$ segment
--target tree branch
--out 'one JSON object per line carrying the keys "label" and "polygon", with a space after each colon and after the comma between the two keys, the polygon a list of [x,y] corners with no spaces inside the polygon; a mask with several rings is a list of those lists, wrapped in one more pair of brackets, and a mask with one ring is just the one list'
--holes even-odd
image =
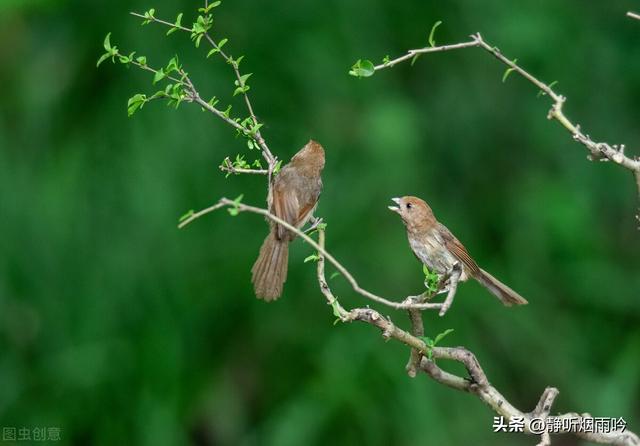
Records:
{"label": "tree branch", "polygon": [[628,11],[626,15],[631,18],[638,20],[640,20],[640,14],[634,13],[636,12]]}
{"label": "tree branch", "polygon": [[442,308],[442,304],[438,303],[410,303],[406,301],[401,302],[393,301],[384,298],[370,292],[361,287],[349,271],[328,252],[309,236],[304,232],[269,212],[268,210],[251,206],[236,202],[227,198],[221,198],[219,202],[190,216],[179,223],[178,227],[183,228],[198,218],[202,216],[226,206],[232,207],[239,212],[249,212],[259,214],[293,232],[318,251],[319,255],[324,256],[345,278],[350,284],[355,292],[371,300],[395,309],[416,309],[425,310],[429,309],[438,310]]}
{"label": "tree branch", "polygon": [[[224,207],[229,207],[241,212],[248,212],[262,215],[293,232],[318,251],[317,276],[320,290],[338,320],[346,323],[356,321],[367,323],[378,328],[385,339],[394,339],[410,347],[420,355],[419,368],[435,381],[457,390],[467,392],[476,396],[495,412],[508,420],[517,417],[523,421],[523,432],[542,436],[539,445],[550,445],[549,431],[540,431],[540,424],[547,421],[553,403],[559,392],[556,388],[550,387],[545,389],[536,406],[531,412],[526,413],[512,405],[490,382],[475,355],[464,347],[428,347],[421,338],[398,327],[377,311],[370,308],[345,309],[332,292],[325,277],[325,261],[329,261],[352,285],[355,292],[370,298],[371,294],[361,289],[348,271],[332,256],[325,250],[325,230],[318,228],[318,242],[304,232],[263,209],[249,206],[223,197],[218,203],[190,216],[178,226],[182,228],[201,216]],[[640,438],[634,433],[623,428],[610,432],[587,432],[579,430],[580,423],[596,419],[587,414],[566,413],[552,418],[559,421],[559,429],[553,433],[571,433],[583,439],[602,444],[630,446],[640,446]],[[423,309],[424,304],[414,304],[419,297],[409,298],[403,303],[392,302],[374,295],[372,300],[398,309]],[[437,364],[435,360],[444,360],[458,362],[464,366],[468,376],[462,377],[446,371]],[[429,308],[441,308],[440,304],[432,304]],[[432,359],[426,359],[429,351]]]}
{"label": "tree branch", "polygon": [[[480,34],[477,33],[471,36],[471,41],[451,45],[435,46],[409,50],[406,54],[387,62],[374,67],[374,71],[378,71],[423,54],[429,53],[455,50],[464,48],[477,47],[482,48],[508,67],[508,71],[514,71],[541,90],[543,94],[551,98],[553,103],[547,115],[548,119],[553,119],[559,122],[572,135],[573,139],[585,146],[589,153],[588,159],[595,160],[610,161],[634,173],[637,178],[640,173],[640,159],[636,157],[630,157],[624,154],[625,146],[594,141],[582,131],[579,125],[572,123],[563,112],[563,108],[566,98],[553,90],[552,86],[541,81],[518,65],[515,60],[511,60],[504,56],[498,48],[487,43]],[[639,18],[633,13],[627,13],[631,18]],[[640,200],[640,186],[637,194]],[[640,219],[640,212],[637,217]]]}
{"label": "tree branch", "polygon": [[[238,86],[243,86],[244,82],[240,73],[238,61],[227,55],[217,43],[213,39],[208,32],[204,32],[204,36],[207,41],[225,61],[232,67]],[[258,128],[252,136],[253,136],[260,147],[263,155],[269,166],[268,172],[271,177],[277,163],[277,158],[272,154]],[[193,29],[189,28],[159,19],[153,16],[148,16],[135,12],[130,12],[130,15],[147,20],[185,32],[192,33]],[[255,114],[247,90],[241,92],[244,98],[245,104],[255,127],[259,127],[259,122]]]}

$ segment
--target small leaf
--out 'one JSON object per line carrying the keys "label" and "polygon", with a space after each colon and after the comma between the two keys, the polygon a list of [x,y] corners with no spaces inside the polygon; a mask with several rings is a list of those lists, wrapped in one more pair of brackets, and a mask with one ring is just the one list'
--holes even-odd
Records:
{"label": "small leaf", "polygon": [[241,194],[233,200],[233,202],[236,206],[240,204],[243,198],[243,194]]}
{"label": "small leaf", "polygon": [[[502,82],[504,83],[507,79],[511,72],[515,71],[515,68],[511,67],[510,67],[506,69],[502,77]],[[518,63],[517,62],[517,59],[515,59],[511,62],[514,64]]]}
{"label": "small leaf", "polygon": [[105,53],[99,58],[97,62],[96,67],[99,67],[104,61],[110,57],[111,57],[111,54],[109,53]]}
{"label": "small leaf", "polygon": [[195,213],[193,209],[191,209],[179,218],[179,221],[180,223],[189,218]]}
{"label": "small leaf", "polygon": [[[547,93],[542,90],[539,90],[536,97],[538,98],[542,96],[545,96],[546,94]],[[551,88],[559,82],[556,80],[552,82],[548,85],[549,90],[550,89],[553,89]]]}
{"label": "small leaf", "polygon": [[304,263],[311,262],[309,261],[314,261],[314,262],[319,260],[320,258],[317,254],[313,254],[308,256],[304,259]]}
{"label": "small leaf", "polygon": [[146,57],[144,56],[139,56],[136,60],[140,65],[145,66],[146,66],[147,62]]}
{"label": "small leaf", "polygon": [[132,116],[139,108],[142,108],[146,101],[147,100],[145,95],[143,94],[136,94],[128,100],[127,106],[128,108],[128,116]]}
{"label": "small leaf", "polygon": [[167,36],[178,30],[181,26],[181,22],[183,15],[183,13],[179,13],[177,17],[173,27],[168,30],[166,34]]}
{"label": "small leaf", "polygon": [[443,332],[437,335],[433,342],[433,344],[434,346],[438,344],[441,340],[454,331],[455,330],[450,328],[448,329],[447,329]]}
{"label": "small leaf", "polygon": [[273,170],[274,174],[276,174],[280,171],[282,164],[282,160],[278,160]]}
{"label": "small leaf", "polygon": [[109,32],[106,36],[104,40],[103,45],[106,51],[111,52],[111,48],[110,39],[111,32]]}
{"label": "small leaf", "polygon": [[339,276],[340,276],[340,272],[336,271],[334,272],[330,275],[329,280],[331,280]]}
{"label": "small leaf", "polygon": [[155,84],[160,81],[166,77],[166,74],[162,68],[161,68],[154,74],[153,84]]}
{"label": "small leaf", "polygon": [[390,63],[390,57],[391,56],[387,55],[383,58],[383,64],[385,64],[385,65],[389,63]]}
{"label": "small leaf", "polygon": [[438,21],[432,26],[428,39],[429,44],[431,47],[435,47],[435,42],[434,37],[436,29],[442,24],[442,21]]}
{"label": "small leaf", "polygon": [[243,193],[237,197],[237,198],[233,200],[233,207],[227,209],[230,215],[233,216],[237,216],[239,213],[239,206],[243,197]]}
{"label": "small leaf", "polygon": [[356,77],[368,77],[372,76],[375,72],[375,67],[373,63],[369,60],[359,60],[351,67],[349,74]]}

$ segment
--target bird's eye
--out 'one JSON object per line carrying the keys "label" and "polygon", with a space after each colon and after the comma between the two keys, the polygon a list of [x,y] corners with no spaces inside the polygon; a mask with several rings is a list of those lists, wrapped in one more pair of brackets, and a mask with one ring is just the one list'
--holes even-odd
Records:
{"label": "bird's eye", "polygon": [[406,202],[406,207],[407,209],[411,209],[412,207],[412,205],[409,201],[407,204]]}

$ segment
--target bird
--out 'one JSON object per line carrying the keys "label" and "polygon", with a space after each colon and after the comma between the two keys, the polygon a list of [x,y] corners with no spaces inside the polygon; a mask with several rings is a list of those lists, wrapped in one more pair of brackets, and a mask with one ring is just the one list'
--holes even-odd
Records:
{"label": "bird", "polygon": [[412,196],[406,196],[392,199],[396,206],[388,206],[390,210],[399,214],[405,226],[410,247],[417,258],[431,270],[441,275],[450,275],[454,268],[461,268],[459,281],[466,281],[470,277],[476,280],[494,295],[506,306],[528,304],[527,300],[477,265],[464,246],[450,231],[450,230],[436,219],[430,206],[422,199]]}
{"label": "bird", "polygon": [[[325,163],[325,153],[323,148],[318,142],[311,140],[294,155],[288,164],[281,168],[273,181],[267,201],[269,212],[297,228],[303,227],[312,216],[317,204],[322,188],[321,174]],[[257,298],[272,301],[280,297],[287,276],[289,243],[296,238],[296,234],[279,224],[269,221],[270,231],[260,249],[259,255],[252,268],[252,281]]]}

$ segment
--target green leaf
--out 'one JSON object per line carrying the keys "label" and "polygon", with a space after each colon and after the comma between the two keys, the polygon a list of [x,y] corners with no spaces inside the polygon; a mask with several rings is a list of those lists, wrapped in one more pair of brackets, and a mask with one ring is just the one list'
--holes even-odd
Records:
{"label": "green leaf", "polygon": [[143,20],[142,24],[143,26],[148,24],[152,22],[155,18],[154,16],[155,12],[155,9],[152,8],[150,9],[144,13],[144,16],[145,20]]}
{"label": "green leaf", "polygon": [[387,55],[383,58],[383,64],[387,65],[390,61],[390,57],[391,56]]}
{"label": "green leaf", "polygon": [[304,259],[304,263],[310,262],[311,261],[317,262],[320,258],[317,254],[313,254],[308,256]]}
{"label": "green leaf", "polygon": [[170,59],[166,68],[165,69],[165,74],[168,74],[174,71],[178,71],[180,67],[179,66],[178,60],[177,56],[174,56],[174,57]]}
{"label": "green leaf", "polygon": [[166,74],[162,68],[161,68],[154,74],[153,84],[155,84],[160,81],[166,77]]}
{"label": "green leaf", "polygon": [[139,108],[142,108],[145,103],[147,99],[145,95],[143,94],[136,94],[128,100],[127,106],[128,108],[128,116],[132,116]]}
{"label": "green leaf", "polygon": [[215,1],[210,4],[205,8],[199,8],[198,11],[200,12],[207,13],[212,9],[220,5],[221,3],[221,1]]}
{"label": "green leaf", "polygon": [[233,200],[233,202],[236,206],[240,204],[241,204],[243,198],[243,194],[241,194]]}
{"label": "green leaf", "polygon": [[340,276],[340,272],[336,271],[334,272],[330,275],[329,280],[331,280],[339,276]]}
{"label": "green leaf", "polygon": [[193,209],[192,209],[188,211],[178,219],[180,223],[189,218],[195,213]]}
{"label": "green leaf", "polygon": [[375,67],[373,63],[369,60],[361,60],[359,59],[351,68],[349,72],[350,75],[361,78],[362,77],[368,77],[372,76],[375,72]]}
{"label": "green leaf", "polygon": [[111,49],[110,38],[111,32],[109,32],[106,36],[104,40],[103,45],[106,51],[111,52],[112,47]]}
{"label": "green leaf", "polygon": [[227,209],[230,215],[233,216],[237,216],[239,213],[239,206],[243,197],[243,193],[237,197],[237,198],[233,200],[233,207]]}
{"label": "green leaf", "polygon": [[250,88],[249,86],[244,86],[242,87],[237,87],[234,91],[233,96],[235,96],[238,94],[243,93],[243,94],[247,92]]}
{"label": "green leaf", "polygon": [[[515,71],[515,68],[511,67],[510,67],[506,69],[502,77],[502,82],[504,83],[507,79],[511,72]],[[518,59],[514,59],[511,63],[516,64]]]}
{"label": "green leaf", "polygon": [[280,171],[282,164],[282,160],[278,160],[273,170],[274,174],[276,174]]}
{"label": "green leaf", "polygon": [[252,75],[252,73],[247,73],[249,74],[241,75],[239,81],[237,80],[235,81],[235,85],[242,86],[244,86],[246,83],[247,79],[251,77]]}
{"label": "green leaf", "polygon": [[168,30],[166,34],[167,36],[178,30],[182,25],[181,26],[181,22],[183,15],[183,13],[179,13],[177,17],[173,27]]}
{"label": "green leaf", "polygon": [[140,65],[145,66],[146,66],[147,62],[146,57],[144,56],[139,56],[136,60]]}
{"label": "green leaf", "polygon": [[[545,96],[546,94],[543,90],[539,90],[536,97],[538,98],[542,96]],[[553,89],[551,88],[559,82],[556,80],[552,82],[548,85],[549,90],[550,89]]]}
{"label": "green leaf", "polygon": [[442,21],[438,21],[432,26],[428,39],[429,44],[431,47],[435,47],[435,42],[434,37],[436,29],[442,24]]}
{"label": "green leaf", "polygon": [[448,329],[447,329],[443,332],[437,335],[433,342],[433,344],[434,346],[438,344],[441,340],[454,331],[454,329],[450,328]]}
{"label": "green leaf", "polygon": [[111,53],[105,53],[99,58],[97,62],[96,67],[99,67],[101,63],[102,63],[107,59],[110,57],[111,57]]}

